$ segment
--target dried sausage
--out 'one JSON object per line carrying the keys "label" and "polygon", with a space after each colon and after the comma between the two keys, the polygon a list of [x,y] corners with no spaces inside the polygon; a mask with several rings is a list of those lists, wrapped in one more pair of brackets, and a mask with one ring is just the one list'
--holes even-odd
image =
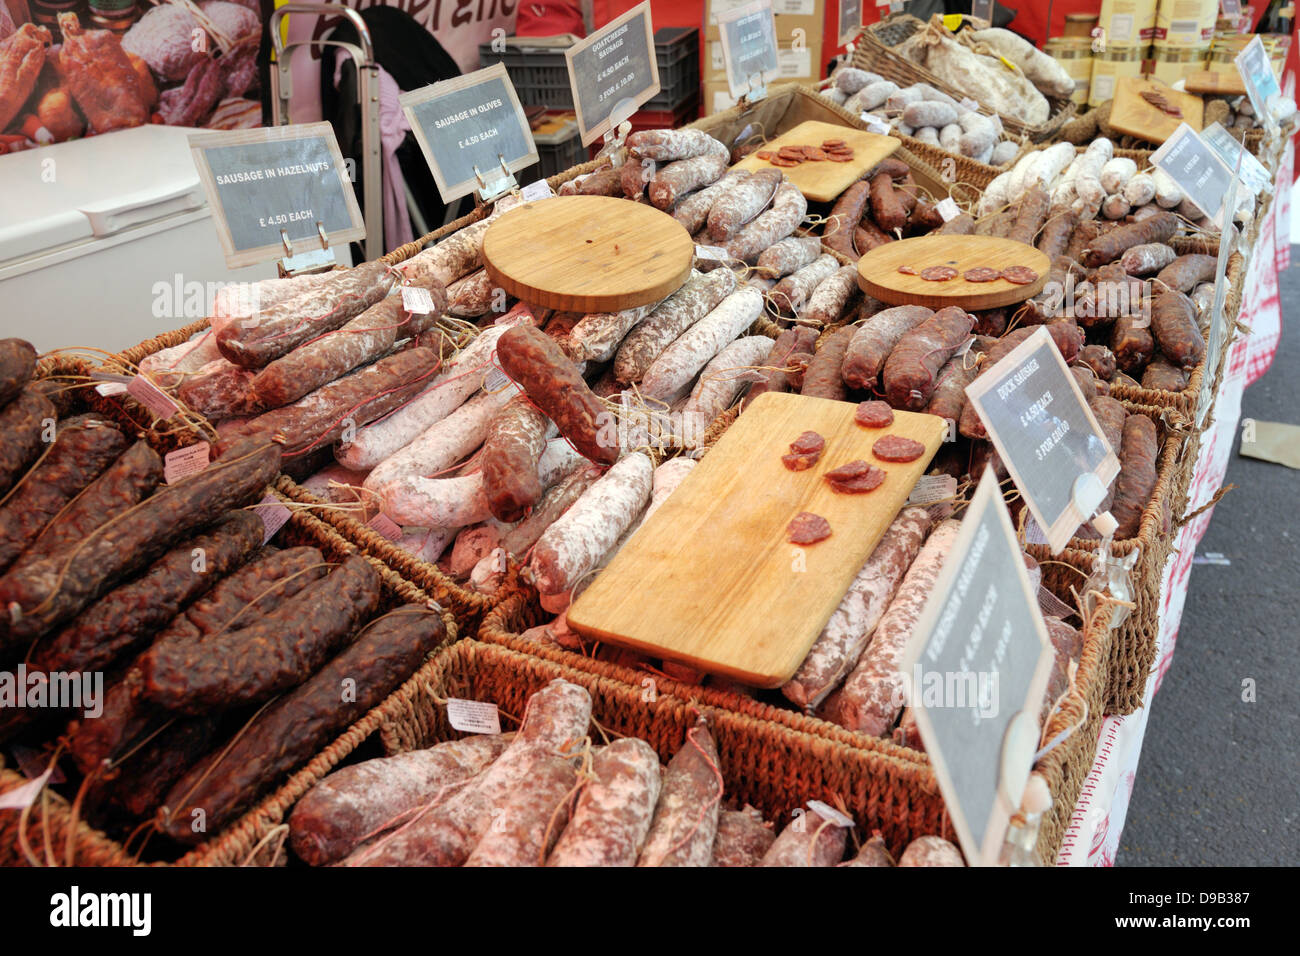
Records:
{"label": "dried sausage", "polygon": [[1116,541],[1138,535],[1143,513],[1150,499],[1157,480],[1156,460],[1158,452],[1157,430],[1153,421],[1143,414],[1131,414],[1125,419],[1121,447],[1119,453],[1120,471],[1116,480],[1114,498],[1110,511],[1118,524],[1115,534]]}
{"label": "dried sausage", "polygon": [[644,740],[624,737],[604,747],[592,759],[590,780],[584,786],[571,818],[548,860],[546,866],[634,866],[648,835],[661,788],[660,766],[657,754]]}
{"label": "dried sausage", "polygon": [[1191,370],[1204,359],[1206,346],[1197,322],[1195,306],[1188,296],[1175,290],[1166,290],[1155,297],[1151,312],[1151,329],[1162,352],[1172,363]]}
{"label": "dried sausage", "polygon": [[766,362],[767,367],[757,370],[758,379],[750,387],[742,403],[742,409],[747,407],[760,395],[766,392],[784,392],[790,388],[786,370],[793,355],[800,352],[811,354],[817,337],[817,330],[804,326],[795,326],[783,331],[773,345]]}
{"label": "dried sausage", "polygon": [[801,545],[810,545],[829,538],[832,533],[829,523],[824,517],[808,512],[800,512],[794,516],[787,528],[787,540],[794,544]]}
{"label": "dried sausage", "polygon": [[484,486],[490,511],[499,521],[510,522],[519,520],[541,497],[544,491],[538,473],[538,464],[546,446],[550,421],[525,396],[519,395],[512,399],[492,420],[488,427],[480,459]]}
{"label": "dried sausage", "polygon": [[706,315],[696,322],[666,348],[646,371],[641,383],[641,392],[649,398],[664,401],[675,400],[708,362],[730,342],[742,334],[763,313],[763,294],[752,287],[742,287],[731,293]]}
{"label": "dried sausage", "polygon": [[1134,246],[1156,242],[1167,242],[1176,232],[1181,220],[1172,212],[1160,212],[1137,223],[1122,225],[1101,234],[1089,242],[1082,254],[1083,265],[1093,268],[1115,261],[1128,249]]}
{"label": "dried sausage", "polygon": [[710,865],[714,867],[752,867],[757,866],[774,841],[775,834],[772,828],[764,822],[761,812],[747,804],[741,811],[723,811],[720,815]]}
{"label": "dried sausage", "polygon": [[801,395],[844,401],[847,395],[841,372],[847,350],[857,331],[851,326],[846,326],[830,334],[821,344],[804,373]]}
{"label": "dried sausage", "polygon": [[880,372],[892,351],[904,335],[934,315],[933,311],[922,306],[899,306],[879,312],[865,320],[856,330],[845,354],[841,370],[844,382],[854,389],[868,390],[874,387]]}
{"label": "dried sausage", "polygon": [[836,273],[840,267],[833,255],[823,254],[813,262],[780,280],[773,288],[770,294],[770,299],[779,309],[797,314],[803,311],[815,289],[824,281]]}
{"label": "dried sausage", "polygon": [[777,188],[771,207],[742,228],[725,246],[728,255],[739,260],[752,261],[765,249],[792,234],[798,227],[807,211],[807,201],[800,190],[787,181]]}
{"label": "dried sausage", "polygon": [[885,402],[877,400],[860,402],[855,413],[855,422],[863,427],[872,428],[885,428],[894,422],[894,410]]}
{"label": "dried sausage", "polygon": [[822,817],[816,810],[808,809],[781,832],[758,864],[763,867],[817,867],[834,866],[843,856],[847,840],[847,830],[836,822]]}
{"label": "dried sausage", "polygon": [[0,339],[0,406],[4,406],[17,396],[32,378],[36,362],[36,351],[30,342],[16,338]]}
{"label": "dried sausage", "polygon": [[719,817],[723,786],[716,746],[705,719],[701,717],[687,733],[685,741],[669,763],[663,779],[660,795],[645,843],[637,862],[637,866],[702,867],[710,862]]}
{"label": "dried sausage", "polygon": [[896,191],[891,177],[888,172],[877,172],[869,181],[869,200],[872,218],[884,232],[889,233],[903,229],[907,223],[908,212]]}
{"label": "dried sausage", "polygon": [[969,335],[973,324],[973,318],[959,307],[948,307],[936,313],[903,335],[886,360],[881,377],[887,399],[893,407],[919,411],[927,404],[936,384],[938,372]]}
{"label": "dried sausage", "polygon": [[27,470],[39,455],[47,426],[55,422],[57,414],[54,404],[42,391],[34,386],[28,386],[0,410],[0,498],[8,493],[22,474]]}
{"label": "dried sausage", "polygon": [[568,819],[569,799],[576,788],[575,758],[555,755],[545,755],[529,771],[527,786],[514,789],[493,810],[498,811],[494,825],[487,829],[463,865],[470,867],[517,867],[542,865]]}
{"label": "dried sausage", "polygon": [[729,165],[729,155],[723,144],[715,143],[717,150],[687,159],[673,161],[658,169],[649,185],[649,196],[653,205],[662,210],[669,210],[678,199],[690,192],[715,182],[726,172]]}
{"label": "dried sausage", "polygon": [[781,278],[794,273],[818,259],[822,252],[821,241],[816,237],[791,237],[781,240],[763,250],[758,256],[756,270],[758,274],[774,278]]}
{"label": "dried sausage", "polygon": [[721,195],[709,210],[707,221],[709,238],[715,242],[725,242],[766,208],[783,179],[782,173],[773,169],[764,169],[757,172]]}
{"label": "dried sausage", "polygon": [[840,195],[829,214],[827,226],[822,238],[826,246],[855,261],[859,258],[859,252],[853,247],[854,232],[867,209],[872,183],[861,180],[852,185]]}
{"label": "dried sausage", "polygon": [[619,381],[629,383],[640,381],[656,359],[683,333],[715,308],[736,289],[736,274],[728,269],[716,269],[707,274],[693,273],[683,286],[662,302],[625,336],[614,357],[614,372]]}
{"label": "dried sausage", "polygon": [[823,476],[834,492],[845,494],[867,493],[876,489],[885,481],[886,472],[868,463],[864,460],[858,459],[826,472]]}
{"label": "dried sausage", "polygon": [[920,442],[902,436],[892,435],[885,435],[875,441],[872,450],[874,456],[884,461],[893,462],[909,462],[918,459],[925,451],[925,446]]}

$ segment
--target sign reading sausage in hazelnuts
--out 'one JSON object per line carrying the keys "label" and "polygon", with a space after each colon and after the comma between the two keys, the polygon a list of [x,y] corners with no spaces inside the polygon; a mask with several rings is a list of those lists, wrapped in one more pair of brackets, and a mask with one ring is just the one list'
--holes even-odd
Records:
{"label": "sign reading sausage in hazelnuts", "polygon": [[499,181],[512,182],[510,175],[537,162],[538,156],[527,118],[514,87],[501,63],[398,96],[399,101],[428,163],[444,202],[450,202],[480,188],[487,189]]}
{"label": "sign reading sausage in hazelnuts", "polygon": [[638,5],[587,38],[566,50],[565,55],[582,143],[588,145],[625,119],[661,90],[655,53],[650,5],[647,1]]}
{"label": "sign reading sausage in hazelnuts", "polygon": [[333,128],[328,122],[191,135],[188,140],[201,183],[205,190],[228,267],[237,268],[287,256],[286,238],[294,254],[365,238],[365,226]]}

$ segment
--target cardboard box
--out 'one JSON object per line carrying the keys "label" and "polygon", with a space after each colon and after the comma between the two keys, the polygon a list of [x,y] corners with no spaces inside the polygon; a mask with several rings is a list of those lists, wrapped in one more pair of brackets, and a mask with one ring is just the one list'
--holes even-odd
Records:
{"label": "cardboard box", "polygon": [[[796,30],[801,30],[804,41],[810,46],[815,43],[820,46],[823,38],[826,0],[773,0],[774,21],[779,45],[789,45],[794,38]],[[705,28],[705,41],[716,41],[720,38],[716,11],[724,11],[745,5],[753,0],[710,0],[708,17]]]}
{"label": "cardboard box", "polygon": [[[780,82],[791,80],[819,78],[819,73],[821,62],[821,43],[817,41],[804,44],[800,49],[795,49],[789,44],[780,44],[778,51],[778,75],[770,82]],[[721,41],[713,40],[707,44],[703,75],[704,80],[726,80]]]}
{"label": "cardboard box", "polygon": [[[703,85],[703,95],[701,105],[701,115],[706,116],[721,112],[735,105],[737,101],[731,95],[725,78],[718,80],[706,80]],[[790,84],[788,81],[769,87],[769,95]],[[807,80],[802,85],[809,85]]]}

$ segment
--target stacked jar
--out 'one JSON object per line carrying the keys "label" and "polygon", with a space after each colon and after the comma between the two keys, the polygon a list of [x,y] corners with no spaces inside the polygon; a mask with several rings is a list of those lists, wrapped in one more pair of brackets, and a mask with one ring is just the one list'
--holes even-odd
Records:
{"label": "stacked jar", "polygon": [[1098,25],[1093,46],[1094,51],[1088,104],[1095,107],[1113,98],[1120,79],[1139,76],[1155,33],[1158,0],[1102,0]]}

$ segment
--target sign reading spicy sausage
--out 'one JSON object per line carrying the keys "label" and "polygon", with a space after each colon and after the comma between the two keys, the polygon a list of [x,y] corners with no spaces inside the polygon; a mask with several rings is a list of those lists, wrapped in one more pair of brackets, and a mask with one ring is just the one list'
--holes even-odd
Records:
{"label": "sign reading spicy sausage", "polygon": [[322,231],[331,246],[365,237],[365,226],[331,124],[323,123],[193,135],[188,139],[196,167],[213,213],[213,220],[229,267],[237,268],[286,256],[285,238],[298,252],[323,248]]}
{"label": "sign reading spicy sausage", "polygon": [[660,91],[649,3],[642,3],[565,52],[578,123],[584,145],[589,144],[612,128],[611,119],[619,123]]}
{"label": "sign reading spicy sausage", "polygon": [[526,116],[504,66],[498,63],[470,74],[445,81],[399,96],[399,100],[429,165],[445,203],[468,194],[481,185],[486,186],[536,162],[538,157]]}

